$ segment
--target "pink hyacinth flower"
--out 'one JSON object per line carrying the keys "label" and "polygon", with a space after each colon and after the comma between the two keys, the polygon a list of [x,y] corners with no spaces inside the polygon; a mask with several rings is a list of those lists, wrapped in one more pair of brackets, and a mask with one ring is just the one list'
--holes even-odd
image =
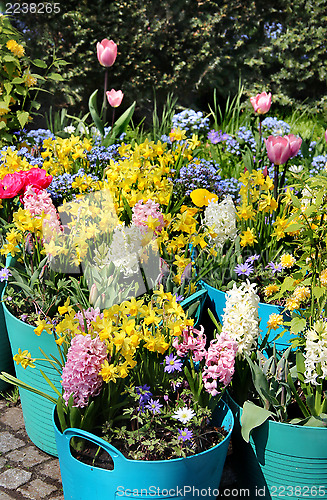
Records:
{"label": "pink hyacinth flower", "polygon": [[271,106],[271,93],[267,94],[266,92],[262,92],[261,94],[257,94],[255,97],[251,97],[250,100],[255,112],[259,114],[264,114],[268,112]]}
{"label": "pink hyacinth flower", "polygon": [[111,40],[105,39],[103,39],[102,42],[98,42],[97,45],[97,56],[100,64],[105,67],[111,67],[114,63],[116,59],[117,53],[117,47],[116,43]]}
{"label": "pink hyacinth flower", "polygon": [[116,91],[113,89],[110,90],[112,91],[107,91],[106,94],[109,104],[114,108],[120,106],[121,103],[124,95],[121,90]]}

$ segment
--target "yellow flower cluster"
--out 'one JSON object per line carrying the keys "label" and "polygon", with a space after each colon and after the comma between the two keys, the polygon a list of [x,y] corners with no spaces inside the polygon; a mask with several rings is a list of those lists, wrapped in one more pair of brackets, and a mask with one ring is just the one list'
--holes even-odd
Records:
{"label": "yellow flower cluster", "polygon": [[26,171],[31,169],[34,165],[29,164],[27,160],[22,156],[17,154],[17,150],[12,150],[10,147],[6,151],[1,152],[0,163],[0,179],[3,179],[5,175],[19,171],[23,170]]}
{"label": "yellow flower cluster", "polygon": [[25,83],[25,84],[27,87],[31,87],[36,85],[37,81],[37,79],[33,76],[31,74],[29,69],[27,70],[26,71],[24,75]]}
{"label": "yellow flower cluster", "polygon": [[192,159],[191,151],[190,147],[176,143],[175,148],[171,151],[167,151],[167,144],[160,141],[156,142],[146,140],[140,144],[123,144],[119,149],[120,159],[116,161],[111,160],[106,170],[106,185],[111,191],[119,213],[124,210],[124,203],[128,202],[129,206],[133,207],[138,201],[143,200],[144,203],[150,199],[162,205],[167,206],[169,202],[173,187],[173,183],[169,178],[171,174],[171,169],[176,168],[176,163],[184,159],[188,161]]}
{"label": "yellow flower cluster", "polygon": [[269,298],[270,297],[279,290],[279,286],[275,284],[270,284],[272,285],[268,285],[264,288],[264,292],[265,298]]}
{"label": "yellow flower cluster", "polygon": [[310,298],[310,288],[306,286],[300,286],[296,287],[291,297],[287,298],[285,306],[287,310],[293,311],[300,308],[301,304]]}
{"label": "yellow flower cluster", "polygon": [[323,286],[327,286],[327,269],[324,269],[321,273],[320,275],[320,279],[321,283]]}
{"label": "yellow flower cluster", "polygon": [[[50,138],[43,141],[43,145],[44,151],[42,151],[41,155],[44,160],[43,166],[50,175],[59,175],[66,172],[69,173],[76,171],[82,166],[87,167],[88,163],[86,157],[86,152],[91,150],[92,144],[86,137],[82,140],[77,136],[72,136],[69,138],[60,138],[52,139]],[[75,162],[79,158],[83,163],[77,167]]]}
{"label": "yellow flower cluster", "polygon": [[261,170],[252,170],[252,172],[246,171],[240,175],[239,181],[243,184],[240,189],[241,203],[237,210],[238,215],[241,220],[254,220],[257,212],[271,213],[277,209],[277,203],[271,193],[274,187],[273,181],[267,174],[266,178]]}
{"label": "yellow flower cluster", "polygon": [[283,316],[279,314],[273,313],[269,316],[269,319],[267,323],[267,327],[270,329],[276,329],[283,324]]}
{"label": "yellow flower cluster", "polygon": [[280,260],[280,264],[281,264],[283,269],[287,268],[291,268],[295,264],[296,260],[291,254],[285,253],[281,256]]}
{"label": "yellow flower cluster", "polygon": [[9,253],[13,256],[20,253],[19,243],[26,243],[26,234],[31,233],[37,236],[42,236],[43,232],[43,222],[46,217],[48,217],[43,214],[39,216],[32,215],[28,210],[23,209],[20,207],[13,215],[13,221],[14,227],[10,229],[7,233],[5,237],[6,242],[2,247],[0,251],[1,255],[6,255]]}
{"label": "yellow flower cluster", "polygon": [[19,58],[23,57],[24,55],[24,49],[22,45],[18,44],[15,40],[12,39],[8,41],[6,45],[7,47],[13,54]]}
{"label": "yellow flower cluster", "polygon": [[65,224],[65,232],[56,234],[45,234],[44,250],[53,257],[59,257],[63,259],[62,263],[65,268],[67,264],[77,266],[88,258],[92,260],[89,253],[97,240],[99,245],[104,242],[109,243],[109,237],[112,230],[117,227],[119,223],[109,191],[104,189],[88,195],[78,197],[76,201],[65,203],[58,209],[61,219]]}
{"label": "yellow flower cluster", "polygon": [[[128,374],[142,359],[142,352],[147,351],[163,354],[167,351],[171,343],[172,338],[181,334],[186,327],[193,325],[193,320],[187,319],[181,305],[176,302],[176,297],[169,293],[164,293],[162,286],[159,290],[155,291],[150,303],[146,304],[143,299],[139,300],[133,299],[121,303],[103,311],[103,316],[98,316],[96,320],[91,323],[88,333],[94,336],[98,336],[107,346],[108,358],[102,366],[100,374],[105,382],[115,381],[119,378],[125,378]],[[64,309],[66,313],[64,319],[56,326],[57,342],[60,345],[67,341],[68,345],[72,337],[78,334],[86,334],[81,329],[78,320],[75,316],[75,312],[67,301]]]}
{"label": "yellow flower cluster", "polygon": [[251,246],[258,242],[256,232],[258,224],[258,218],[265,214],[271,214],[277,209],[278,204],[272,194],[274,187],[273,180],[268,176],[264,176],[262,170],[252,170],[252,173],[247,170],[241,174],[239,180],[242,184],[240,191],[241,202],[236,211],[239,221],[246,221],[245,230],[242,223],[243,232],[241,234],[240,243],[242,247]]}

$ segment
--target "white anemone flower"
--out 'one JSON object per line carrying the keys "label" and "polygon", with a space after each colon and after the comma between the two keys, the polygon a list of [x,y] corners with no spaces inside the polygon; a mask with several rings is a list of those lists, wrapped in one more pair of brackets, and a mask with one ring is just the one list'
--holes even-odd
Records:
{"label": "white anemone flower", "polygon": [[195,416],[195,412],[191,409],[185,406],[185,407],[178,409],[173,416],[173,417],[183,423],[187,423],[189,421]]}

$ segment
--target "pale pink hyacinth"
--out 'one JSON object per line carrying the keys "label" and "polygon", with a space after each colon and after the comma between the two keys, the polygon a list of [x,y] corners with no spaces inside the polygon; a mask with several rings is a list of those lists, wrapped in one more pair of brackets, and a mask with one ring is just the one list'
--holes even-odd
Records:
{"label": "pale pink hyacinth", "polygon": [[147,221],[150,216],[158,221],[158,224],[154,233],[157,234],[163,229],[164,225],[164,220],[163,215],[159,208],[159,204],[151,199],[144,203],[143,200],[141,200],[135,204],[132,210],[133,214],[132,217],[132,221],[136,226],[141,227],[147,228]]}
{"label": "pale pink hyacinth", "polygon": [[59,233],[62,229],[60,222],[58,213],[52,201],[50,194],[45,190],[34,187],[30,185],[26,188],[23,198],[24,209],[28,210],[33,216],[40,216],[43,214],[48,215],[47,220],[45,223],[47,227],[47,231]]}
{"label": "pale pink hyacinth", "polygon": [[183,357],[190,351],[193,353],[192,357],[194,362],[200,361],[206,357],[206,337],[203,326],[201,326],[199,331],[193,327],[188,327],[184,329],[181,336],[177,337],[173,340],[173,347],[176,349],[177,355]]}
{"label": "pale pink hyacinth", "polygon": [[207,392],[213,396],[217,396],[220,392],[218,386],[218,382],[225,387],[231,382],[234,372],[235,358],[238,348],[238,343],[233,339],[224,331],[215,339],[211,340],[206,356],[206,365],[203,370],[202,375],[204,386]]}
{"label": "pale pink hyacinth", "polygon": [[87,406],[89,398],[99,395],[102,386],[103,380],[99,373],[102,365],[107,357],[107,349],[105,344],[98,337],[92,338],[90,334],[79,334],[72,338],[71,344],[68,350],[66,363],[63,369],[62,376],[62,386],[64,390],[63,398],[67,403],[71,395],[73,395],[74,405],[82,408]]}
{"label": "pale pink hyacinth", "polygon": [[[83,313],[80,311],[76,313],[75,317],[79,320],[80,328],[84,333],[85,331],[84,318],[85,317],[88,332],[90,330],[92,321],[96,321],[97,317],[103,318],[103,313],[101,313],[99,307],[95,308],[91,307],[83,310]],[[83,315],[84,312],[84,316]]]}

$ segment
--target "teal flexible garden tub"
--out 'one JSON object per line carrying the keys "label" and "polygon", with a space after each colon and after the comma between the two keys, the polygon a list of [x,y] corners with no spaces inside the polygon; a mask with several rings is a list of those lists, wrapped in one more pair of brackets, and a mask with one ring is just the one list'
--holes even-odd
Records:
{"label": "teal flexible garden tub", "polygon": [[[234,422],[233,415],[231,411],[222,400],[214,416],[214,424],[222,427],[227,431],[227,435],[219,444],[204,452],[188,457],[169,460],[149,461],[127,459],[115,448],[107,442],[93,434],[74,428],[70,428],[61,433],[59,429],[55,410],[53,416],[53,421],[56,439],[64,494],[65,500],[113,500],[117,498],[129,496],[144,500],[152,497],[157,499],[190,498],[196,496],[218,496],[221,477]],[[73,437],[83,438],[92,442],[106,451],[111,456],[114,466],[113,470],[108,470],[84,463],[74,458],[71,452],[70,443]]]}

